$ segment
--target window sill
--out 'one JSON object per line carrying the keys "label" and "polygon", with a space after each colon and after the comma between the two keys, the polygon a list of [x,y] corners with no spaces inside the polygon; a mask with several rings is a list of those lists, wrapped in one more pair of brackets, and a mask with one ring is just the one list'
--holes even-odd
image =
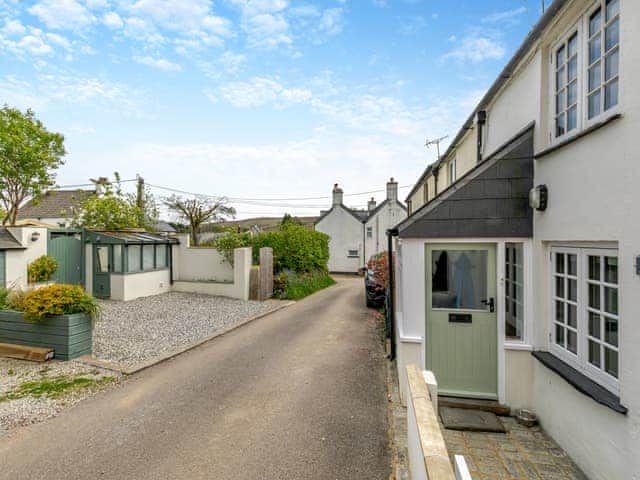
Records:
{"label": "window sill", "polygon": [[596,131],[605,126],[621,118],[623,114],[619,113],[616,113],[592,125],[564,140],[559,141],[552,146],[534,155],[534,159],[539,159],[552,153],[570,144],[579,140],[585,136]]}
{"label": "window sill", "polygon": [[545,366],[561,377],[577,390],[597,402],[609,408],[618,413],[624,414],[628,414],[628,409],[620,404],[620,398],[563,361],[549,352],[541,351],[533,351],[532,355]]}
{"label": "window sill", "polygon": [[528,344],[516,341],[510,341],[508,340],[504,342],[504,349],[506,350],[525,351],[529,351],[529,352],[533,351],[533,346]]}

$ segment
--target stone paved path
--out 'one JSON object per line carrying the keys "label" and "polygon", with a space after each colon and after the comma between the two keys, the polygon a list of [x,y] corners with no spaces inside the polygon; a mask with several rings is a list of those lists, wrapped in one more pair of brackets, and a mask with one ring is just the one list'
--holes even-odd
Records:
{"label": "stone paved path", "polygon": [[507,434],[466,432],[443,429],[444,438],[451,456],[458,454],[464,456],[473,479],[478,480],[588,480],[561,448],[538,427],[529,428],[522,426],[511,417],[500,417],[507,429]]}

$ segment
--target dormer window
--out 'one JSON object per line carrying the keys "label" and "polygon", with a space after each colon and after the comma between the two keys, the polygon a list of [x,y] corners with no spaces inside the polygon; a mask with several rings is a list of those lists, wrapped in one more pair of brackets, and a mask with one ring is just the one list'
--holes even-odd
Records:
{"label": "dormer window", "polygon": [[452,185],[456,180],[457,179],[456,174],[456,158],[452,158],[447,165],[447,169],[448,175],[449,185]]}

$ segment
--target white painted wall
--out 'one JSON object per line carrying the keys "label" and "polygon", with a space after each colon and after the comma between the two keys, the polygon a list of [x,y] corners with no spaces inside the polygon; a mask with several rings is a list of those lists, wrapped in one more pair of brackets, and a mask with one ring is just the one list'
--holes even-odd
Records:
{"label": "white painted wall", "polygon": [[[23,250],[6,250],[6,284],[10,287],[16,287],[25,290],[28,286],[27,268],[29,264],[39,257],[47,254],[47,229],[39,227],[7,227],[11,234],[27,249]],[[37,232],[40,235],[36,241],[32,241],[32,234]]]}
{"label": "white painted wall", "polygon": [[252,264],[252,251],[250,247],[240,248],[234,250],[234,258],[233,283],[206,282],[184,281],[174,281],[173,288],[174,291],[188,292],[224,296],[245,300],[249,300],[250,286],[250,275]]}
{"label": "white painted wall", "polygon": [[[407,217],[406,210],[397,202],[388,202],[374,215],[368,219],[364,226],[365,230],[365,262],[367,262],[372,256],[387,250],[388,243],[386,231],[399,223]],[[372,237],[368,238],[367,231],[370,226],[372,229]]]}
{"label": "white painted wall", "polygon": [[166,293],[171,290],[170,279],[170,274],[167,268],[162,270],[124,274],[110,273],[110,298],[113,300],[127,301],[142,297]]}
{"label": "white painted wall", "polygon": [[190,247],[189,234],[180,234],[178,237],[180,244],[173,247],[174,275],[174,279],[181,281],[200,281],[233,282],[234,278],[233,267],[226,261],[221,253],[214,248],[204,247]]}
{"label": "white painted wall", "polygon": [[[329,247],[330,252],[329,269],[332,272],[355,273],[364,266],[363,247],[363,239],[364,235],[363,224],[350,213],[341,205],[338,205],[315,225],[315,230],[326,234],[330,236]],[[349,250],[358,250],[359,257],[351,258],[347,256]]]}

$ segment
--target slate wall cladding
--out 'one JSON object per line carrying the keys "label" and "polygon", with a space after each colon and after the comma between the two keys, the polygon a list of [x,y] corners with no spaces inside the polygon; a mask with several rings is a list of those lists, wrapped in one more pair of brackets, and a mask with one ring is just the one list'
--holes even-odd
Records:
{"label": "slate wall cladding", "polygon": [[449,238],[472,237],[531,237],[533,230],[533,212],[528,203],[529,190],[533,187],[533,130],[530,129],[510,142],[491,158],[484,161],[421,210],[417,212],[399,226],[399,237],[404,238]]}

